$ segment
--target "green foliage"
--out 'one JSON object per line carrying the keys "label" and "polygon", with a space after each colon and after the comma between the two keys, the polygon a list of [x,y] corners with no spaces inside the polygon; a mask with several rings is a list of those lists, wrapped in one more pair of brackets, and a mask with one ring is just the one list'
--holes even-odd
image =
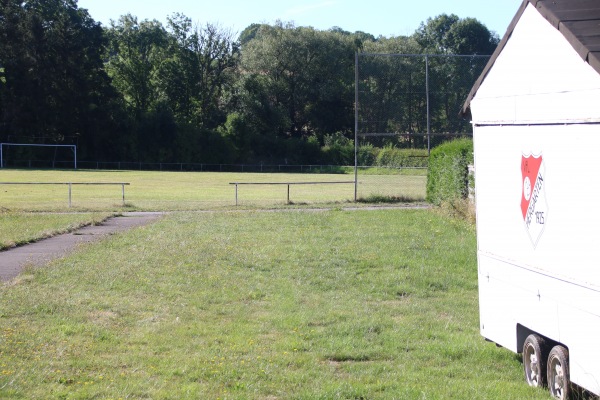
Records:
{"label": "green foliage", "polygon": [[354,164],[354,146],[342,146],[337,144],[330,146],[325,146],[322,151],[324,159],[326,163],[330,163],[334,165],[343,165],[348,166]]}
{"label": "green foliage", "polygon": [[205,128],[213,129],[224,122],[227,112],[228,100],[226,93],[236,78],[233,72],[237,66],[237,61],[239,49],[230,32],[215,25],[194,26],[189,18],[181,14],[176,14],[168,19],[169,45],[168,51],[169,59],[161,66],[159,86],[166,97],[178,120],[196,124]]}
{"label": "green foliage", "polygon": [[324,146],[322,150],[324,159],[328,163],[336,165],[354,165],[354,144],[353,140],[346,137],[340,132],[324,136]]}
{"label": "green foliage", "polygon": [[471,139],[460,139],[445,143],[432,150],[429,159],[427,182],[427,201],[438,206],[444,202],[451,203],[456,200],[464,199],[468,198],[470,181],[469,175],[468,166],[473,163],[473,144]]}
{"label": "green foliage", "polygon": [[128,14],[121,17],[107,32],[110,42],[108,51],[111,56],[108,61],[106,67],[114,85],[132,111],[134,118],[140,118],[145,113],[149,112],[162,97],[158,86],[158,76],[160,66],[167,56],[166,49],[168,41],[167,33],[163,26],[157,20],[151,21],[146,20],[139,22],[136,16]]}
{"label": "green foliage", "polygon": [[236,157],[232,138],[224,136],[217,129],[226,119],[227,102],[222,100],[228,87],[232,82],[232,70],[236,62],[237,47],[229,33],[209,24],[203,27],[194,27],[190,19],[180,14],[176,14],[168,19],[168,30],[158,22],[146,20],[139,22],[135,16],[125,15],[107,31],[110,39],[109,56],[106,68],[129,110],[130,128],[128,134],[132,136],[135,152],[127,157],[156,162],[191,162],[222,163],[233,162]]}
{"label": "green foliage", "polygon": [[240,45],[243,47],[245,45],[250,41],[256,37],[257,33],[263,24],[253,23],[247,27],[240,33],[239,38]]}
{"label": "green foliage", "polygon": [[[498,39],[476,20],[444,15],[428,20],[411,36],[379,38],[364,32],[349,32],[337,27],[324,31],[282,22],[274,24],[251,24],[235,39],[230,31],[211,24],[195,25],[190,18],[180,14],[169,16],[165,26],[156,20],[140,20],[131,14],[123,15],[107,29],[95,22],[84,9],[79,9],[76,0],[4,0],[0,13],[0,137],[19,136],[23,142],[78,143],[79,159],[161,162],[315,163],[350,165],[354,163],[354,151],[351,138],[354,131],[354,52],[386,53],[467,52],[474,54],[490,53]],[[360,105],[370,121],[380,121],[384,132],[425,132],[425,100],[401,98],[402,93],[422,92],[423,66],[380,56],[374,63],[381,73],[366,82],[375,99],[386,106],[369,108],[368,101]],[[431,128],[438,132],[466,132],[468,125],[453,118],[481,69],[473,59],[450,62],[430,59],[431,75],[441,77],[436,91],[431,94]],[[393,149],[361,145],[357,154],[360,165],[422,166]],[[407,143],[391,143],[423,149],[426,142],[423,135]],[[17,149],[10,154],[15,159],[28,149]],[[401,116],[395,120],[389,115],[399,111]]]}
{"label": "green foliage", "polygon": [[371,166],[375,165],[377,157],[378,157],[379,149],[375,147],[369,143],[362,143],[359,145],[357,157],[358,166]]}
{"label": "green foliage", "polygon": [[491,32],[480,22],[473,18],[460,19],[456,14],[442,14],[434,18],[429,18],[426,22],[422,23],[413,36],[418,43],[428,52],[436,54],[457,54],[470,55],[474,54],[487,55],[492,54],[499,42],[499,37],[495,34]]}
{"label": "green foliage", "polygon": [[[463,51],[473,51],[467,54],[491,54],[495,45],[493,38],[483,25],[473,20],[465,20],[440,16],[409,37],[383,39],[365,44],[365,51],[369,54],[361,54],[359,58],[360,119],[359,126],[363,133],[378,132],[414,133],[433,132],[469,133],[473,130],[467,120],[458,117],[459,111],[473,84],[483,69],[488,57],[467,56],[463,57],[446,57],[442,55]],[[428,56],[427,61],[430,89],[428,98],[423,90],[426,80],[425,57],[381,57],[379,53],[410,54],[435,54],[440,56]],[[406,147],[423,148],[427,146],[427,135],[414,135],[402,144]],[[487,47],[475,40],[488,42]],[[430,140],[434,143],[438,138],[434,136]],[[451,35],[453,39],[448,39],[446,35]]]}
{"label": "green foliage", "polygon": [[244,45],[241,59],[242,77],[247,94],[242,100],[243,109],[256,116],[255,122],[264,130],[280,137],[306,137],[314,135],[321,137],[328,133],[339,131],[351,131],[352,125],[354,52],[355,48],[351,37],[337,32],[326,31],[280,23],[274,26],[265,25],[251,26],[244,36],[253,36]]}
{"label": "green foliage", "polygon": [[427,150],[411,149],[401,149],[391,146],[387,146],[379,150],[376,161],[376,165],[382,167],[405,168],[416,168],[414,167],[422,168],[427,167],[428,159],[427,154]]}
{"label": "green foliage", "polygon": [[3,70],[0,86],[0,136],[9,135],[19,136],[21,141],[26,142],[33,136],[42,137],[57,144],[65,140],[70,142],[81,139],[84,143],[111,126],[109,110],[113,103],[114,95],[107,75],[103,68],[102,52],[106,42],[101,26],[92,20],[86,10],[78,9],[75,0],[34,0],[25,2],[17,0],[5,0],[0,7],[0,64]]}
{"label": "green foliage", "polygon": [[229,136],[223,136],[219,131],[204,128],[200,128],[192,124],[187,124],[179,123],[177,130],[177,134],[174,148],[175,154],[169,162],[175,162],[179,161],[193,163],[201,159],[203,163],[224,164],[236,162],[236,154],[235,144]]}

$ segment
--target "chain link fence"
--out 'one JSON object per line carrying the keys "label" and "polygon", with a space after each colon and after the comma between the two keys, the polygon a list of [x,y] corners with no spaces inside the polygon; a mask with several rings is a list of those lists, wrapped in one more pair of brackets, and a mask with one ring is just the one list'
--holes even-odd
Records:
{"label": "chain link fence", "polygon": [[[119,161],[95,161],[77,160],[77,169],[90,170],[142,171],[198,172],[225,172],[278,173],[323,174],[351,174],[354,166],[348,166],[325,164],[250,164],[184,163],[172,163],[164,162],[160,163]],[[6,168],[19,169],[74,169],[74,160],[34,159],[11,159],[9,163],[4,164]]]}
{"label": "chain link fence", "polygon": [[[355,96],[355,149],[356,153],[354,199],[370,201],[420,201],[425,199],[427,164],[430,150],[441,143],[454,138],[473,135],[470,120],[458,116],[462,105],[474,83],[489,60],[489,56],[468,55],[384,54],[358,53],[356,57]],[[77,168],[85,169],[236,172],[334,174],[352,173],[352,168],[328,165],[240,165],[218,164],[109,162],[77,160]],[[73,168],[72,155],[61,148],[51,148],[34,158],[23,159],[9,151],[6,166],[13,168]]]}
{"label": "chain link fence", "polygon": [[[355,66],[356,110],[355,118],[356,144],[357,183],[355,197],[359,199],[380,200],[421,200],[425,198],[425,187],[427,160],[430,150],[441,143],[454,138],[473,135],[470,120],[460,116],[459,112],[473,85],[491,56],[469,55],[388,54],[357,53]],[[409,175],[415,181],[415,185],[401,187],[395,184],[394,174]],[[370,179],[363,179],[368,174]]]}

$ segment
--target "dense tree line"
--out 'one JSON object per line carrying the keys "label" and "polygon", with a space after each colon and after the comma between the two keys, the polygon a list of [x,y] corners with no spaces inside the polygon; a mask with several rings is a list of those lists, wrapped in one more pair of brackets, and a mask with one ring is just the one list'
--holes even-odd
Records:
{"label": "dense tree line", "polygon": [[[325,31],[283,23],[250,25],[237,37],[227,29],[214,24],[196,25],[188,16],[173,14],[164,25],[157,21],[141,20],[132,15],[124,15],[107,27],[95,22],[86,10],[78,8],[77,0],[0,0],[0,140],[10,142],[29,143],[78,144],[80,158],[94,160],[120,160],[154,162],[274,162],[307,163],[345,161],[334,149],[347,144],[354,132],[354,53],[359,52],[385,53],[492,54],[499,38],[475,19],[460,19],[454,15],[442,15],[424,22],[412,36],[385,38],[362,32],[348,32],[338,27]],[[459,71],[448,70],[447,94],[472,84],[475,72],[466,75]],[[446,110],[435,117],[444,129],[456,129],[447,124],[449,114],[458,112],[457,103],[463,99],[444,98]]]}

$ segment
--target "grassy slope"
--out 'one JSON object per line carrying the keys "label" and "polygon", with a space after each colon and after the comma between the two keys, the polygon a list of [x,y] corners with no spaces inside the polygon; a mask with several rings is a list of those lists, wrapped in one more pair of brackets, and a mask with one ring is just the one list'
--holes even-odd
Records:
{"label": "grassy slope", "polygon": [[154,225],[121,234],[87,247],[47,268],[26,273],[19,280],[0,288],[0,398],[22,398],[285,399],[546,399],[545,392],[527,387],[522,381],[521,365],[511,353],[486,342],[478,334],[475,244],[473,228],[426,211],[186,213],[170,215]]}

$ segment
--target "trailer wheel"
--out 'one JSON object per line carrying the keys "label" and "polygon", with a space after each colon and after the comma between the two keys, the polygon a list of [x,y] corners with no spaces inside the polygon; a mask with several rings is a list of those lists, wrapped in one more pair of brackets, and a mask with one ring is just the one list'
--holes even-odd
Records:
{"label": "trailer wheel", "polygon": [[554,398],[565,400],[569,399],[571,390],[571,386],[569,370],[568,350],[562,346],[558,345],[553,347],[548,357],[548,363],[547,376],[550,393]]}
{"label": "trailer wheel", "polygon": [[546,382],[546,360],[547,354],[546,345],[544,339],[538,335],[534,334],[530,334],[525,340],[522,353],[524,370],[526,382],[533,387],[543,387]]}

